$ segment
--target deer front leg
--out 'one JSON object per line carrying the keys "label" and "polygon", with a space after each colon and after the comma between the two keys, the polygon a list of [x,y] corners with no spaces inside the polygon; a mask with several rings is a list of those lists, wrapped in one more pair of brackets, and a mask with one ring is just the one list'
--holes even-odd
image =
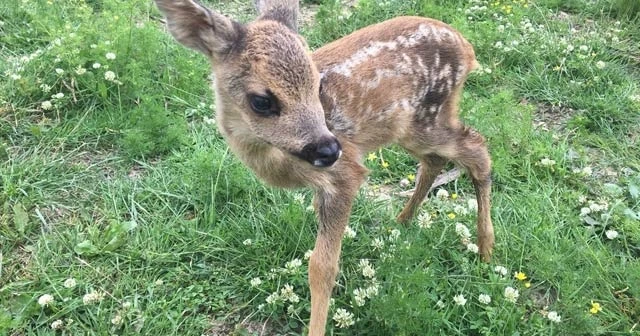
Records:
{"label": "deer front leg", "polygon": [[[352,203],[359,185],[350,185],[341,184],[336,194],[330,194],[323,191],[317,191],[315,198],[315,204],[319,222],[318,234],[313,252],[309,260],[309,280],[311,292],[311,318],[309,330],[309,336],[320,336],[324,335],[328,315],[329,303],[337,274],[342,240],[344,230],[348,223]],[[348,184],[354,184],[353,180]]]}

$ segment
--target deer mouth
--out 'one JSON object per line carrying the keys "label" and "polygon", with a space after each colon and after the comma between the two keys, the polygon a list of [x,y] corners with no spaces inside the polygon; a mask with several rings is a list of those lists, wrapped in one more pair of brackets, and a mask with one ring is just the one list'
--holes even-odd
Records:
{"label": "deer mouth", "polygon": [[309,144],[304,147],[301,152],[291,153],[295,156],[311,164],[313,167],[324,168],[332,166],[342,155],[342,149],[340,144],[337,139],[332,137],[322,142]]}

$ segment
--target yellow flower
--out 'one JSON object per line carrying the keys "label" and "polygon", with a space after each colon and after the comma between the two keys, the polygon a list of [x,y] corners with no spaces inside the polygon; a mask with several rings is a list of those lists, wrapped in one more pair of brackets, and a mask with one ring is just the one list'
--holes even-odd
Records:
{"label": "yellow flower", "polygon": [[530,282],[526,282],[525,284],[525,288],[530,288],[531,287],[531,283]]}
{"label": "yellow flower", "polygon": [[527,277],[525,273],[521,272],[516,272],[514,276],[517,279],[521,281],[525,280],[526,278],[527,280]]}
{"label": "yellow flower", "polygon": [[370,161],[373,161],[377,159],[377,155],[374,153],[369,153],[368,158],[366,158]]}
{"label": "yellow flower", "polygon": [[457,193],[453,193],[450,195],[453,200],[457,199],[458,196]]}
{"label": "yellow flower", "polygon": [[456,216],[455,213],[450,213],[447,215],[449,219],[455,219]]}
{"label": "yellow flower", "polygon": [[597,302],[591,301],[591,307],[589,311],[592,314],[596,314],[602,310],[602,309],[601,305]]}
{"label": "yellow flower", "polygon": [[383,168],[387,168],[389,167],[389,163],[385,161],[382,161],[381,165]]}
{"label": "yellow flower", "polygon": [[408,173],[407,178],[410,182],[413,182],[415,179],[415,175],[413,174],[409,174]]}

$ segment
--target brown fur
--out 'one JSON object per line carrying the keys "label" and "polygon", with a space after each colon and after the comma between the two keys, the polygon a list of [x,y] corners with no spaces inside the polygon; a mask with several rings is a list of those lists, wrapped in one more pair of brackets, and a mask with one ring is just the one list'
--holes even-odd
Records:
{"label": "brown fur", "polygon": [[[421,165],[415,193],[398,216],[399,222],[409,222],[435,178],[448,160],[453,160],[469,170],[478,200],[478,244],[482,258],[489,261],[494,241],[490,212],[490,159],[483,136],[459,123],[458,103],[466,77],[477,65],[472,46],[457,32],[443,22],[419,17],[401,17],[365,28],[330,44],[311,54],[302,38],[296,34],[297,0],[259,0],[260,18],[244,27],[190,0],[156,0],[160,9],[165,13],[171,33],[182,43],[204,53],[211,59],[214,73],[218,123],[233,152],[262,179],[271,185],[290,188],[311,186],[316,192],[314,203],[319,222],[316,244],[309,262],[309,277],[312,307],[309,335],[324,335],[329,301],[338,269],[342,235],[347,224],[353,200],[368,172],[361,162],[367,152],[392,143],[399,144],[420,160]],[[309,147],[336,138],[341,145],[342,155],[332,166],[320,167],[299,157]],[[265,117],[255,114],[249,101],[252,94],[271,96],[277,103],[279,114]]]}

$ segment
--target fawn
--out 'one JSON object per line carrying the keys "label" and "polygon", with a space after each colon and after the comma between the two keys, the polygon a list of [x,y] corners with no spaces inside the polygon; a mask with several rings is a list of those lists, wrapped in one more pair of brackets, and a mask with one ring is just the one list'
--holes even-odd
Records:
{"label": "fawn", "polygon": [[217,124],[233,152],[263,180],[270,185],[287,188],[310,187],[315,190],[314,204],[319,222],[316,243],[309,261],[308,273],[311,292],[310,336],[324,335],[329,303],[337,273],[343,233],[348,221],[353,201],[368,172],[362,164],[365,153],[396,142],[421,162],[415,192],[397,218],[400,223],[409,221],[425,197],[431,185],[449,159],[469,170],[478,200],[477,228],[479,253],[486,262],[490,259],[494,242],[493,228],[490,216],[491,161],[483,136],[460,123],[458,116],[458,103],[466,76],[477,67],[473,48],[456,30],[439,21],[418,17],[401,17],[364,28],[312,52],[297,31],[298,2],[293,0],[256,0],[259,18],[247,24],[240,24],[192,0],[155,0],[166,19],[169,31],[180,43],[203,53],[210,59],[213,69]]}

